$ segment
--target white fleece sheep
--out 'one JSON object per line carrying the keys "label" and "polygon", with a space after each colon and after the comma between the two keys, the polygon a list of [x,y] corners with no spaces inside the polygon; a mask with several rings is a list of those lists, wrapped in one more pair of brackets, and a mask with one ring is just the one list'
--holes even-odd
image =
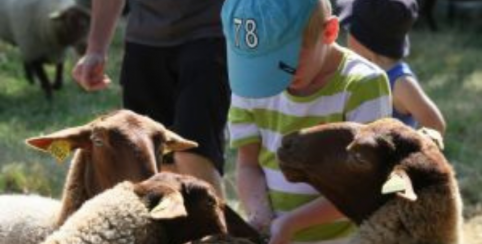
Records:
{"label": "white fleece sheep", "polygon": [[[57,89],[61,87],[62,83],[62,72],[65,53],[68,47],[78,44],[86,39],[89,27],[89,12],[78,6],[77,6],[73,0],[0,0],[0,38],[18,47],[25,67],[28,80],[33,83],[35,77],[39,79],[43,89],[45,90],[47,98],[51,98],[52,94],[52,88]],[[44,63],[52,63],[57,65],[57,70],[56,79],[52,87],[43,68]]]}
{"label": "white fleece sheep", "polygon": [[51,198],[34,195],[2,195],[0,198],[0,244],[10,244],[14,243],[31,244],[38,244],[46,236],[54,230],[54,226],[57,211],[60,207],[60,201]]}

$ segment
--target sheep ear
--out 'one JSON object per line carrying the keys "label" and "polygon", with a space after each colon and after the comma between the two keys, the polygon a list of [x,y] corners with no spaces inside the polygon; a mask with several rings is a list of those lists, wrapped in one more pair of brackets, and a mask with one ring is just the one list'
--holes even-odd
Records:
{"label": "sheep ear", "polygon": [[90,129],[86,126],[82,126],[65,129],[48,135],[37,137],[33,137],[25,140],[26,144],[36,149],[47,152],[56,158],[58,162],[63,162],[69,155],[72,150],[79,148],[84,148],[86,149],[91,147],[91,143],[90,138],[91,133]]}
{"label": "sheep ear", "polygon": [[393,151],[396,149],[396,146],[393,140],[392,136],[386,135],[377,135],[375,139],[379,145],[383,145],[387,148],[388,148]]}
{"label": "sheep ear", "polygon": [[382,194],[387,194],[396,193],[398,197],[411,201],[417,201],[417,195],[415,194],[411,180],[405,170],[401,169],[394,169],[391,173],[388,179],[382,187]]}
{"label": "sheep ear", "polygon": [[165,142],[165,146],[162,153],[164,155],[170,152],[175,151],[180,151],[196,147],[199,145],[195,142],[190,140],[188,140],[173,132],[169,130],[165,129],[165,132],[164,132],[166,140]]}
{"label": "sheep ear", "polygon": [[425,127],[423,127],[418,130],[417,131],[424,136],[426,136],[434,142],[440,150],[443,150],[444,148],[444,144],[442,135],[437,131],[433,129]]}
{"label": "sheep ear", "polygon": [[187,212],[184,205],[184,201],[182,196],[180,192],[176,191],[172,191],[160,198],[160,202],[150,211],[150,216],[154,219],[173,219],[179,217],[183,217],[187,216]]}

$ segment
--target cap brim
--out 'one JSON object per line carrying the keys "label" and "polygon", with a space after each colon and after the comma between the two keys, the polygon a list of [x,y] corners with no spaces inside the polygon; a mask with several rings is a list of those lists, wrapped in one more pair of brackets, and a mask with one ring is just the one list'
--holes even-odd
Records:
{"label": "cap brim", "polygon": [[[227,47],[228,69],[230,84],[233,93],[239,96],[250,98],[258,98],[274,96],[282,92],[288,87],[294,76],[294,71],[298,65],[301,48],[301,36],[295,39],[279,48],[263,54],[255,56],[251,56],[240,54],[235,51],[235,47]],[[283,67],[292,67],[284,70]]]}

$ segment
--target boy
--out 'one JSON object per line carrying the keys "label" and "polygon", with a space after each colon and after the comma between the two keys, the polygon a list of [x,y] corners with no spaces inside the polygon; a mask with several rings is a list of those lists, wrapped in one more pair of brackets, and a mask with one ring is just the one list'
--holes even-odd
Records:
{"label": "boy", "polygon": [[418,6],[416,0],[352,0],[343,2],[341,17],[342,23],[348,30],[348,46],[357,53],[378,65],[387,72],[389,78],[393,96],[393,116],[406,124],[415,128],[419,125],[432,128],[438,131],[443,135],[446,125],[443,116],[437,107],[420,86],[415,75],[408,65],[402,60],[409,54],[409,43],[408,34],[418,15]]}
{"label": "boy", "polygon": [[313,188],[306,184],[288,182],[281,172],[275,158],[275,153],[280,144],[282,135],[291,131],[319,124],[340,121],[368,122],[391,115],[391,99],[388,81],[383,71],[359,56],[335,43],[339,29],[338,20],[331,12],[329,0],[226,0],[222,10],[223,29],[227,40],[228,70],[233,95],[229,116],[229,127],[232,146],[238,148],[236,174],[238,194],[248,216],[248,221],[257,228],[268,231],[268,226],[271,235],[270,244],[301,243],[345,243],[353,230],[353,225]]}

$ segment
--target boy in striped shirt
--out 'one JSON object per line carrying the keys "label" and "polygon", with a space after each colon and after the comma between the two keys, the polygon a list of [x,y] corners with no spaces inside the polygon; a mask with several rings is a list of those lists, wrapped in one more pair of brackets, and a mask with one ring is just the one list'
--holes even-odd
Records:
{"label": "boy in striped shirt", "polygon": [[318,192],[307,184],[288,182],[281,172],[275,157],[275,153],[280,144],[282,135],[303,128],[323,123],[346,121],[368,122],[391,115],[391,99],[389,85],[384,71],[352,52],[336,44],[339,27],[337,17],[332,15],[330,1],[323,0],[226,0],[222,12],[223,29],[227,40],[228,68],[230,83],[233,92],[229,118],[231,145],[237,148],[236,173],[238,194],[248,216],[248,221],[254,226],[271,234],[270,244],[303,243],[345,243],[355,226]]}

